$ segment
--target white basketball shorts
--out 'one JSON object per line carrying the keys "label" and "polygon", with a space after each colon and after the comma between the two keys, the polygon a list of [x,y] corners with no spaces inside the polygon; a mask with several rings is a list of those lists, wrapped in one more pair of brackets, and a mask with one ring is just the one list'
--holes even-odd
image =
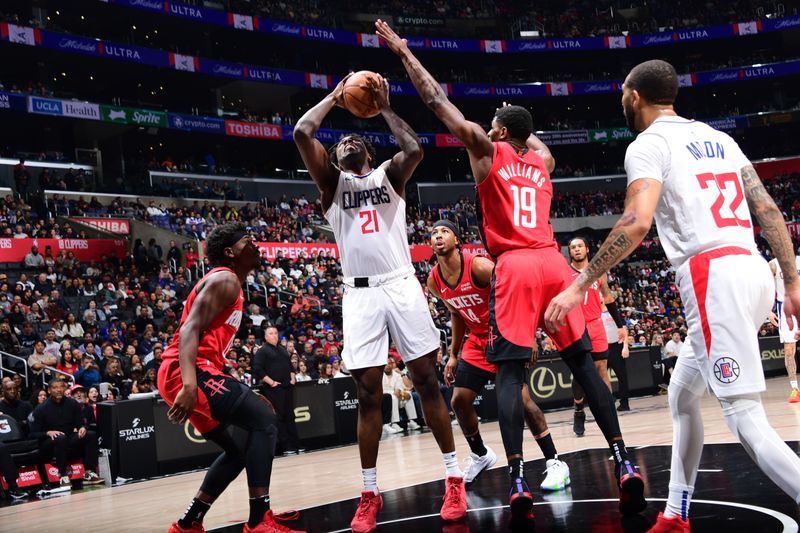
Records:
{"label": "white basketball shorts", "polygon": [[798,329],[798,325],[795,321],[793,328],[789,328],[783,306],[783,302],[779,301],[777,303],[777,311],[779,323],[779,334],[781,343],[796,343],[797,341],[795,335]]}
{"label": "white basketball shorts", "polygon": [[684,305],[691,348],[690,352],[694,364],[705,377],[707,385],[718,398],[761,392],[765,389],[765,384],[757,333],[770,311],[775,297],[774,284],[768,264],[756,251],[736,246],[727,246],[700,253],[679,266],[676,272],[676,279]]}
{"label": "white basketball shorts", "polygon": [[432,320],[426,298],[416,277],[411,274],[375,287],[357,288],[346,286],[343,298],[343,335],[344,347],[342,357],[348,370],[382,366],[387,363],[390,334],[404,362],[408,362],[435,351],[440,347],[440,335]]}

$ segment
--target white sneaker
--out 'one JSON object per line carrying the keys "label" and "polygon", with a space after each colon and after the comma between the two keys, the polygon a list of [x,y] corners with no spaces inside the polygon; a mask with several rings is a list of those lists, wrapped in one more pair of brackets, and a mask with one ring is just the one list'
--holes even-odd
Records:
{"label": "white sneaker", "polygon": [[421,429],[420,425],[415,421],[413,420],[409,420],[408,425],[408,430],[417,430]]}
{"label": "white sneaker", "polygon": [[69,477],[70,476],[61,476],[59,482],[59,486],[62,488],[66,487],[70,487],[71,489],[71,481]]}
{"label": "white sneaker", "polygon": [[486,445],[487,452],[483,457],[471,452],[465,463],[464,474],[464,484],[470,484],[475,480],[483,470],[490,468],[495,465],[497,461],[497,457],[494,451]]}
{"label": "white sneaker", "polygon": [[388,425],[388,429],[389,433],[395,434],[397,433],[401,433],[404,431],[403,428],[396,423],[392,423]]}
{"label": "white sneaker", "polygon": [[557,457],[546,461],[546,477],[539,487],[544,491],[555,491],[562,490],[570,484],[570,474],[568,465]]}

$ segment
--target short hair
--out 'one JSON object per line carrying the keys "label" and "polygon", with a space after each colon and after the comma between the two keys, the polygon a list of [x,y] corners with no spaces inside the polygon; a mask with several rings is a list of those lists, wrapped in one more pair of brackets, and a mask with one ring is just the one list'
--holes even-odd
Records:
{"label": "short hair", "polygon": [[373,165],[376,160],[377,156],[374,145],[365,137],[358,134],[353,133],[343,136],[340,141],[334,144],[329,148],[328,153],[329,159],[332,165],[338,167],[338,159],[336,152],[339,142],[345,138],[354,138],[364,143],[368,156],[372,159]]}
{"label": "short hair", "polygon": [[531,113],[522,106],[512,105],[498,108],[495,114],[495,120],[507,129],[511,138],[522,140],[527,140],[533,131],[533,121]]}
{"label": "short hair", "polygon": [[631,70],[626,80],[626,84],[630,89],[638,91],[641,97],[650,104],[661,105],[670,105],[674,104],[679,88],[679,82],[676,70],[670,63],[662,60],[651,60],[639,64]]}
{"label": "short hair", "polygon": [[580,235],[576,235],[569,240],[568,245],[572,245],[570,244],[575,240],[580,240],[583,242],[587,249],[589,249],[590,248],[589,241],[585,236]]}
{"label": "short hair", "polygon": [[222,265],[225,261],[225,255],[224,250],[234,244],[240,239],[233,240],[236,236],[247,232],[244,224],[239,222],[232,222],[216,226],[207,237],[206,244],[206,253],[210,261],[214,265]]}

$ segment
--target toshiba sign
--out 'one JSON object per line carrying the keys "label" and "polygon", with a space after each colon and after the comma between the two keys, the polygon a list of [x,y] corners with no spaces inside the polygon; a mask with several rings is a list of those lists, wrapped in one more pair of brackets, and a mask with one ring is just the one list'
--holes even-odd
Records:
{"label": "toshiba sign", "polygon": [[75,221],[93,226],[103,231],[120,235],[130,235],[130,224],[129,220],[125,219],[101,218],[74,218]]}

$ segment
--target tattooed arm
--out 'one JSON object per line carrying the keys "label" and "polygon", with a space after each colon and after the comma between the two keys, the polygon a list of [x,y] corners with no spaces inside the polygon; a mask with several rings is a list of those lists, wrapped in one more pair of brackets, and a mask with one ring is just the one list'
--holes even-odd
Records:
{"label": "tattooed arm", "polygon": [[783,215],[765,188],[753,166],[747,164],[741,171],[745,195],[750,212],[757,218],[762,229],[763,235],[767,241],[783,272],[785,285],[791,285],[797,283],[798,279],[793,246]]}
{"label": "tattooed arm", "polygon": [[580,303],[586,290],[598,279],[627,256],[639,245],[650,229],[655,211],[661,192],[661,183],[658,179],[640,178],[631,183],[627,190],[624,213],[616,224],[587,267],[568,288],[552,300],[545,313],[545,324],[550,331],[557,331],[564,322],[566,315]]}
{"label": "tattooed arm", "polygon": [[800,281],[798,277],[793,244],[781,212],[765,188],[756,171],[752,165],[746,165],[741,170],[744,191],[748,206],[751,212],[757,219],[762,228],[762,232],[779,264],[784,277],[785,292],[784,301],[784,309],[788,324],[791,329],[795,319],[800,320]]}

